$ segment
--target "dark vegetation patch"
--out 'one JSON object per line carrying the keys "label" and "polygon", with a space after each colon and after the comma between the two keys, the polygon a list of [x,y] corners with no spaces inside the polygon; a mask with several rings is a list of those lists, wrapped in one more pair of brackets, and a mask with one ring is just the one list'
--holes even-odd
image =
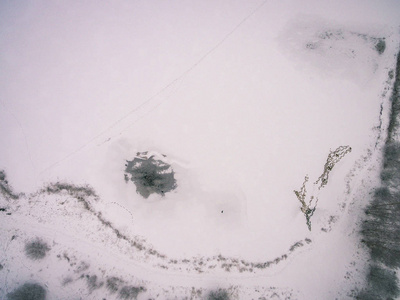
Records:
{"label": "dark vegetation patch", "polygon": [[217,289],[219,290],[211,291],[207,296],[207,300],[228,300],[230,299],[229,295],[227,291],[223,289]]}
{"label": "dark vegetation patch", "polygon": [[49,250],[50,252],[50,247],[48,246],[46,242],[39,238],[33,239],[35,240],[30,241],[25,244],[25,253],[27,257],[33,260],[38,260],[43,259],[46,255]]}
{"label": "dark vegetation patch", "polygon": [[164,258],[166,256],[153,249],[147,247],[143,245],[142,241],[135,240],[130,238],[124,234],[114,227],[112,223],[104,218],[101,212],[96,212],[91,203],[89,198],[92,197],[97,201],[98,197],[93,188],[87,185],[83,186],[77,186],[72,184],[62,183],[57,182],[48,185],[40,191],[43,193],[54,194],[58,194],[66,192],[71,196],[75,198],[78,202],[82,203],[84,209],[88,211],[98,219],[101,223],[103,225],[113,231],[118,238],[126,241],[133,247],[140,251],[146,251],[147,254],[159,257],[160,258]]}
{"label": "dark vegetation patch", "polygon": [[98,198],[97,194],[96,194],[94,189],[88,185],[78,186],[73,184],[62,182],[57,182],[55,183],[51,183],[46,186],[42,191],[42,192],[46,192],[50,194],[56,194],[60,193],[65,192],[73,196],[80,197],[91,197]]}
{"label": "dark vegetation patch", "polygon": [[390,69],[388,73],[389,79],[388,81],[387,79],[387,83],[389,83],[392,78],[393,80],[394,76],[394,71],[392,68],[391,71]]}
{"label": "dark vegetation patch", "polygon": [[375,48],[376,50],[380,55],[383,54],[386,48],[386,43],[384,38],[380,38],[375,45]]}
{"label": "dark vegetation patch", "polygon": [[[400,167],[400,143],[398,142],[391,141],[386,144],[384,151],[384,160],[383,171],[390,171],[392,175],[388,177],[390,178],[394,176],[398,176],[400,179],[400,175],[395,171],[398,171]],[[383,180],[384,184],[390,184],[390,182],[388,182],[386,178],[380,178]]]}
{"label": "dark vegetation patch", "polygon": [[11,187],[8,183],[7,177],[5,172],[4,170],[0,170],[0,192],[6,199],[10,199],[15,200],[19,199],[19,195],[14,192],[13,191]]}
{"label": "dark vegetation patch", "polygon": [[391,113],[390,120],[388,128],[388,141],[391,142],[393,141],[393,134],[394,129],[398,129],[399,127],[398,120],[400,112],[400,52],[397,57],[397,61],[395,73],[395,78],[392,95],[391,96]]}
{"label": "dark vegetation patch", "polygon": [[90,265],[90,264],[84,261],[80,261],[79,265],[77,265],[76,269],[73,271],[76,273],[81,273],[89,269]]}
{"label": "dark vegetation patch", "polygon": [[12,292],[8,294],[7,295],[7,299],[10,300],[45,300],[46,298],[46,291],[41,285],[34,283],[24,283],[24,284],[16,289]]}
{"label": "dark vegetation patch", "polygon": [[177,186],[173,171],[170,165],[160,160],[154,159],[154,156],[146,157],[147,152],[146,152],[136,154],[139,155],[131,161],[127,161],[125,165],[125,181],[128,182],[129,180],[133,181],[136,187],[136,191],[145,198],[147,198],[154,193],[164,196],[168,192],[174,190]]}
{"label": "dark vegetation patch", "polygon": [[393,299],[400,295],[397,276],[393,269],[400,268],[400,171],[400,143],[396,141],[396,132],[399,128],[398,120],[400,111],[400,52],[397,57],[396,76],[392,95],[391,99],[392,103],[392,108],[388,130],[388,136],[385,144],[383,168],[381,172],[381,186],[375,190],[371,202],[367,207],[365,211],[366,217],[361,227],[362,241],[369,249],[372,260],[367,278],[368,287],[359,294],[358,299]]}
{"label": "dark vegetation patch", "polygon": [[125,282],[121,279],[117,277],[108,277],[106,281],[106,286],[107,290],[108,290],[112,293],[116,293],[119,289],[124,283]]}
{"label": "dark vegetation patch", "polygon": [[63,278],[62,283],[61,281],[62,286],[65,286],[73,282],[74,281],[72,277],[68,276],[68,277]]}
{"label": "dark vegetation patch", "polygon": [[119,298],[122,299],[137,299],[138,294],[145,291],[147,290],[143,287],[129,286],[123,286],[120,290],[118,294]]}
{"label": "dark vegetation patch", "polygon": [[372,201],[365,211],[368,217],[363,223],[362,226],[361,232],[363,236],[363,241],[369,248],[371,256],[374,261],[381,262],[389,267],[394,268],[400,267],[400,193],[398,192],[394,193],[390,192],[389,188],[384,186],[376,190]]}
{"label": "dark vegetation patch", "polygon": [[393,299],[397,298],[400,294],[396,272],[389,269],[384,268],[373,263],[370,267],[367,277],[368,282],[368,286],[358,295],[357,299],[364,300],[380,300]]}
{"label": "dark vegetation patch", "polygon": [[98,281],[98,279],[97,275],[91,275],[93,276],[86,275],[86,279],[88,288],[90,292],[92,292],[97,289],[101,288],[104,284],[104,282],[102,281]]}
{"label": "dark vegetation patch", "polygon": [[366,34],[362,34],[353,32],[352,34],[357,36],[361,38],[367,42],[371,43],[374,48],[378,53],[379,55],[383,54],[386,49],[386,42],[384,37],[380,38],[379,37],[371,36]]}
{"label": "dark vegetation patch", "polygon": [[[289,249],[288,253],[275,258],[275,259],[264,262],[253,262],[244,260],[240,260],[233,258],[225,257],[221,255],[215,256],[210,259],[214,261],[216,260],[221,263],[220,267],[229,273],[234,267],[240,272],[252,272],[256,269],[263,270],[278,264],[283,261],[287,259],[295,250],[313,242],[307,238],[303,241],[299,241],[293,244]],[[204,265],[203,261],[194,259],[193,263],[200,266]],[[191,262],[188,260],[182,260],[181,263],[186,263]],[[213,266],[209,266],[209,268],[214,268]]]}

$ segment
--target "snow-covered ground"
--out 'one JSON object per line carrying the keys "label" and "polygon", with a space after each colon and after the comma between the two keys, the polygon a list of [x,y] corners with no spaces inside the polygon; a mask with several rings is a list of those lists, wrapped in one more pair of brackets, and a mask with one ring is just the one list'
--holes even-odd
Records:
{"label": "snow-covered ground", "polygon": [[[5,171],[9,185],[2,179],[3,194],[0,200],[0,298],[26,282],[35,282],[45,287],[49,299],[104,299],[123,298],[122,287],[141,287],[137,299],[203,299],[212,290],[225,289],[231,299],[351,299],[364,285],[366,251],[359,243],[358,224],[371,190],[377,186],[383,146],[390,113],[390,98],[397,53],[400,45],[400,5],[395,1],[336,1],[332,3],[308,1],[199,1],[190,3],[183,1],[49,2],[4,2],[0,4],[0,168]],[[164,159],[174,169],[177,188],[164,196],[152,195],[146,200],[136,192],[135,184],[124,180],[125,163],[144,151]],[[294,190],[300,191],[306,174],[309,178],[306,198],[319,197],[310,232]],[[328,183],[321,189],[315,183],[322,174],[329,154],[340,146],[348,146],[352,149],[330,170]],[[43,259],[33,260],[25,255],[24,245],[37,236],[51,248]],[[114,294],[108,284],[113,276],[122,280]]]}

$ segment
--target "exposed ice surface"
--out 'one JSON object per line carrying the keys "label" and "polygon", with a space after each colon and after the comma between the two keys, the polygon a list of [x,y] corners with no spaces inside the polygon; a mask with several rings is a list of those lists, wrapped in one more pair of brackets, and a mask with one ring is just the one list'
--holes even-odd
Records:
{"label": "exposed ice surface", "polygon": [[[89,298],[96,299],[106,291],[109,298],[123,297],[107,288],[107,279],[117,276],[124,282],[118,287],[138,298],[195,299],[207,297],[207,290],[225,288],[232,299],[272,298],[283,299],[310,299],[351,298],[351,290],[362,285],[365,250],[360,246],[357,233],[358,218],[378,177],[382,143],[386,133],[392,80],[388,74],[394,67],[399,44],[400,7],[395,1],[365,2],[361,10],[357,1],[340,1],[325,3],[315,1],[261,2],[256,1],[175,3],[118,1],[114,3],[80,3],[76,2],[0,4],[0,136],[2,140],[0,163],[16,193],[27,193],[16,200],[1,198],[1,245],[0,296],[5,295],[37,273],[36,281],[47,287],[50,299]],[[136,192],[136,185],[124,181],[125,162],[146,150],[151,155],[162,156],[174,171],[177,188],[163,195],[152,194],[146,199]],[[327,155],[338,147],[348,145],[353,149],[332,169],[327,186],[320,191],[318,205],[312,218],[313,230],[309,231],[294,191],[300,189],[306,175],[314,182],[323,173]],[[25,242],[36,237],[45,239],[51,249],[44,261],[31,261],[24,256]],[[91,186],[96,193],[84,207],[82,194],[71,193],[56,184],[50,194],[41,189],[56,182]],[[90,264],[85,270],[78,269],[81,263]]]}

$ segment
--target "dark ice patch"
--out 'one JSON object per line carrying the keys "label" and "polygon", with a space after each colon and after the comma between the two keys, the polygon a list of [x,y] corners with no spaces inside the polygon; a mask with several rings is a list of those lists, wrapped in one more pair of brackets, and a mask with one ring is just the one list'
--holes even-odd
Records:
{"label": "dark ice patch", "polygon": [[153,155],[149,157],[146,156],[147,152],[138,153],[138,155],[131,161],[127,160],[124,177],[126,182],[130,180],[133,181],[136,186],[136,191],[145,198],[147,198],[153,193],[155,193],[163,196],[177,187],[176,181],[174,177],[174,172],[169,164],[160,160],[155,159]]}

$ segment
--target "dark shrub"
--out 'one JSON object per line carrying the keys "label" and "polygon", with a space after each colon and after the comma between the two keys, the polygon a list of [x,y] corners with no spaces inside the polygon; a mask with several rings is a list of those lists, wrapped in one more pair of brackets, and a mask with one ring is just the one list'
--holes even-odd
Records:
{"label": "dark shrub", "polygon": [[212,291],[208,294],[207,299],[208,300],[228,300],[230,299],[229,295],[227,291],[222,289],[219,289],[215,291]]}
{"label": "dark shrub", "polygon": [[130,179],[136,186],[136,191],[145,198],[147,198],[153,193],[159,194],[163,196],[167,192],[174,190],[177,187],[173,172],[170,165],[160,160],[155,160],[153,155],[148,158],[144,156],[146,152],[142,156],[134,158],[132,161],[127,161],[125,172],[125,179],[126,183]]}
{"label": "dark shrub", "polygon": [[136,299],[139,293],[145,291],[145,288],[141,287],[129,286],[125,286],[121,288],[119,292],[119,298],[124,299]]}
{"label": "dark shrub", "polygon": [[8,183],[6,174],[4,170],[0,170],[0,193],[6,198],[15,200],[19,198],[19,195],[14,193],[11,187]]}
{"label": "dark shrub", "polygon": [[47,243],[42,240],[38,238],[34,240],[26,243],[25,246],[25,253],[27,257],[33,260],[38,260],[43,259],[46,255],[50,248],[47,244]]}
{"label": "dark shrub", "polygon": [[107,278],[106,283],[106,288],[112,293],[113,293],[117,292],[119,288],[124,282],[123,280],[117,277],[109,277],[111,278]]}
{"label": "dark shrub", "polygon": [[12,292],[7,295],[7,299],[12,300],[42,300],[46,299],[46,291],[41,285],[34,283],[26,283],[16,289]]}
{"label": "dark shrub", "polygon": [[98,282],[97,277],[97,275],[93,275],[91,276],[87,275],[87,283],[89,291],[92,292],[96,289],[98,289],[103,286],[104,282]]}
{"label": "dark shrub", "polygon": [[375,46],[376,51],[380,54],[381,54],[385,51],[386,47],[386,43],[384,39],[379,39]]}
{"label": "dark shrub", "polygon": [[84,197],[91,197],[89,196],[97,197],[97,195],[92,187],[88,186],[90,185],[78,186],[73,184],[62,182],[55,182],[57,183],[52,183],[48,185],[47,186],[43,191],[44,191],[50,194],[56,194],[60,193],[64,191],[68,192],[70,195]]}

